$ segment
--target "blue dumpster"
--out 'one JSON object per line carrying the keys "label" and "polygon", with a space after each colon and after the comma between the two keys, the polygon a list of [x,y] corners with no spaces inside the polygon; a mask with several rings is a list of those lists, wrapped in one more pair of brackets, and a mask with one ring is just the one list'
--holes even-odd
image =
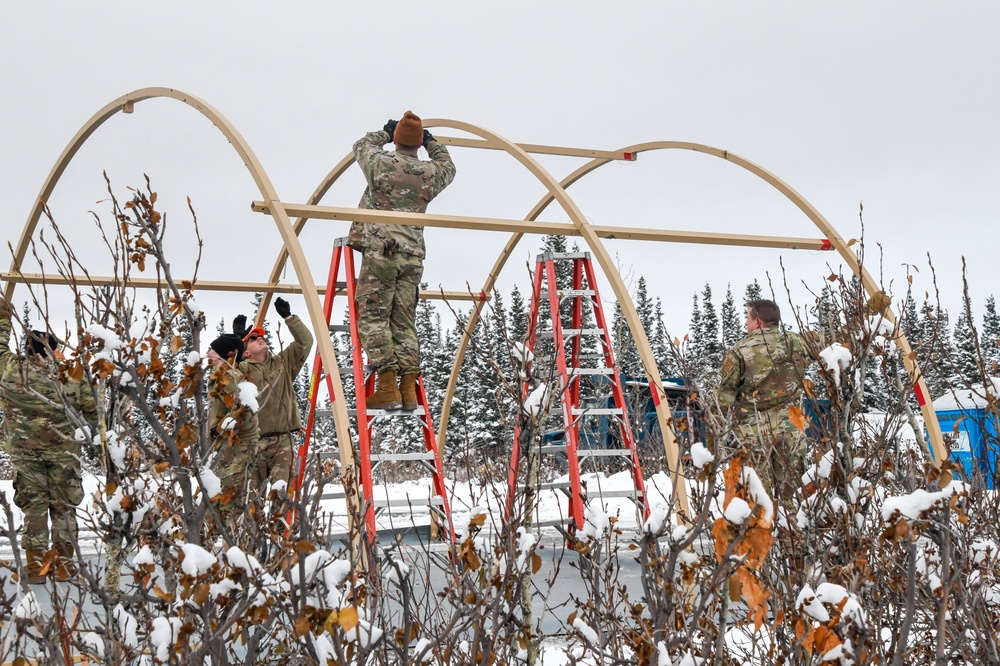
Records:
{"label": "blue dumpster", "polygon": [[1000,441],[997,414],[987,409],[984,401],[980,396],[982,391],[955,390],[932,402],[946,443],[950,450],[949,457],[963,466],[968,482],[981,483],[987,489],[998,488],[998,464],[1000,456]]}

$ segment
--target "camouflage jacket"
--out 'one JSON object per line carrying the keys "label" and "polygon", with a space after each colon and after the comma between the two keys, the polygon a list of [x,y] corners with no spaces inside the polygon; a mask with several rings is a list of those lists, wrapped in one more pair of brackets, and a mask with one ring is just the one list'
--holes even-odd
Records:
{"label": "camouflage jacket", "polygon": [[44,364],[12,352],[10,348],[11,322],[7,316],[0,314],[0,401],[4,414],[2,433],[4,449],[9,451],[15,445],[24,457],[34,453],[45,454],[58,450],[79,454],[81,444],[74,439],[75,430],[66,414],[67,405],[79,411],[91,423],[96,413],[96,405],[90,385],[68,379],[62,382]]}
{"label": "camouflage jacket", "polygon": [[261,436],[291,432],[302,428],[302,421],[293,383],[308,357],[314,341],[312,334],[298,316],[292,314],[284,320],[293,336],[293,342],[279,354],[270,354],[264,362],[260,363],[245,358],[238,366],[238,370],[259,388],[258,402],[260,406],[257,416]]}
{"label": "camouflage jacket", "polygon": [[735,344],[725,355],[721,371],[720,385],[716,392],[716,399],[723,409],[734,409],[737,420],[745,420],[756,411],[779,410],[799,400],[802,390],[802,378],[811,361],[806,343],[800,335],[792,332],[782,332],[776,327],[767,327],[755,331]]}
{"label": "camouflage jacket", "polygon": [[[360,208],[424,213],[429,203],[454,180],[456,169],[446,147],[436,141],[430,141],[427,146],[430,161],[421,160],[414,149],[387,151],[382,148],[388,133],[382,130],[369,133],[354,144],[353,151],[368,183],[359,204]],[[418,257],[425,257],[424,227],[387,224],[361,223],[355,222],[350,229],[351,246],[374,251],[388,256],[394,251]],[[387,241],[390,249],[386,252]]]}
{"label": "camouflage jacket", "polygon": [[211,436],[215,438],[222,434],[220,427],[227,417],[233,417],[236,421],[234,428],[241,444],[251,444],[259,440],[259,431],[257,414],[248,408],[240,409],[238,384],[247,380],[240,371],[227,363],[211,371],[207,385],[209,400],[209,418],[208,422]]}

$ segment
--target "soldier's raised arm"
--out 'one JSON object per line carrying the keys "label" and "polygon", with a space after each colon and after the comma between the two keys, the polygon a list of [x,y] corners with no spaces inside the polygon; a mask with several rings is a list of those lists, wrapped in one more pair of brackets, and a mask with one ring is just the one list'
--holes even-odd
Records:
{"label": "soldier's raised arm", "polygon": [[394,129],[396,121],[390,119],[382,130],[368,133],[354,144],[353,152],[360,168],[365,176],[368,186],[373,187],[373,179],[375,166],[379,158],[387,153],[382,146],[393,141],[393,133],[389,130],[390,126]]}
{"label": "soldier's raised arm", "polygon": [[10,303],[0,295],[0,373],[2,373],[11,359],[16,357],[15,353],[10,350],[10,342],[12,326],[11,321],[13,309]]}
{"label": "soldier's raised arm", "polygon": [[436,167],[432,186],[433,196],[436,196],[453,181],[456,174],[456,167],[450,156],[449,152],[444,144],[438,142],[428,130],[424,130],[423,145],[427,151],[431,161]]}
{"label": "soldier's raised arm", "polygon": [[275,309],[287,325],[293,337],[293,342],[278,355],[285,364],[291,375],[296,375],[305,363],[313,347],[314,339],[309,329],[297,315],[291,314],[290,307],[287,301],[279,297],[275,301]]}

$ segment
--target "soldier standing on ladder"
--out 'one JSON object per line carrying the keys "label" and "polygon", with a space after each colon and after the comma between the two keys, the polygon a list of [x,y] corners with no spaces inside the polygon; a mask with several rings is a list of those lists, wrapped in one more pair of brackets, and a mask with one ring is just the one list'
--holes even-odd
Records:
{"label": "soldier standing on ladder", "polygon": [[[425,250],[423,227],[354,222],[350,231],[347,244],[363,254],[356,295],[359,334],[370,365],[377,374],[377,390],[367,401],[368,409],[413,409],[417,408],[416,383],[420,373],[420,357],[415,318]],[[353,151],[368,183],[358,207],[370,209],[424,213],[429,202],[453,181],[456,169],[445,146],[424,129],[420,118],[408,110],[399,121],[389,120],[381,131],[370,132],[354,144]],[[430,161],[418,159],[417,152],[421,144],[428,152]],[[396,151],[384,151],[383,144],[394,142]]]}

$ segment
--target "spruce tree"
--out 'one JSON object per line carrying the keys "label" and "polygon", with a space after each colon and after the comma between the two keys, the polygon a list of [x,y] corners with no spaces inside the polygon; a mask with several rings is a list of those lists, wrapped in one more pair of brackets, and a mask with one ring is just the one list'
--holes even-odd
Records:
{"label": "spruce tree", "polygon": [[829,345],[837,341],[843,342],[841,332],[841,316],[836,303],[833,290],[828,286],[824,286],[820,293],[816,306],[816,331],[820,333],[825,344]]}
{"label": "spruce tree", "polygon": [[[616,302],[614,317],[615,323],[614,328],[617,338],[617,350],[616,354],[620,371],[625,374],[628,378],[642,380],[646,375],[640,355],[633,335],[625,319],[620,305]],[[656,327],[654,303],[649,297],[645,277],[639,276],[634,301],[639,320],[648,340],[652,338]]]}
{"label": "spruce tree", "polygon": [[745,307],[748,307],[750,302],[762,299],[763,297],[763,292],[759,282],[755,279],[752,283],[748,284],[745,290],[744,299],[744,303]]}
{"label": "spruce tree", "polygon": [[616,300],[613,317],[612,332],[613,345],[618,366],[621,373],[629,378],[639,378],[643,376],[642,365],[632,333],[625,318],[620,304]]}
{"label": "spruce tree", "polygon": [[981,346],[987,373],[995,377],[1000,375],[1000,317],[997,312],[995,300],[992,294],[986,301],[982,327]]}
{"label": "spruce tree", "polygon": [[933,305],[925,300],[921,308],[920,326],[919,333],[920,345],[917,355],[917,360],[923,373],[932,398],[942,395],[959,380],[951,367],[954,351],[951,339],[948,313],[937,305]]}
{"label": "spruce tree", "polygon": [[972,385],[984,382],[980,372],[979,357],[971,313],[971,305],[966,291],[963,295],[962,307],[954,327],[954,350],[952,374],[956,376],[958,385]]}
{"label": "spruce tree", "polygon": [[697,292],[693,294],[693,302],[692,311],[689,323],[689,331],[683,344],[685,367],[686,372],[696,377],[698,376],[703,365],[703,342],[700,337],[700,333],[703,327],[701,320],[702,316]]}
{"label": "spruce tree", "polygon": [[508,317],[510,338],[515,341],[522,342],[526,339],[528,326],[528,307],[520,291],[515,284],[511,292],[509,312]]}
{"label": "spruce tree", "polygon": [[713,301],[713,296],[710,284],[706,282],[702,295],[701,314],[700,321],[701,329],[697,335],[701,339],[702,361],[702,376],[707,378],[715,375],[721,365],[724,350],[722,345],[719,319]]}
{"label": "spruce tree", "polygon": [[[467,315],[459,312],[455,322],[444,334],[441,346],[438,351],[428,358],[424,370],[426,383],[428,376],[432,377],[436,386],[440,387],[432,404],[432,411],[439,416],[452,367],[467,321]],[[467,400],[469,385],[468,377],[471,366],[470,355],[466,353],[459,374],[458,382],[453,395],[447,438],[447,442],[438,442],[438,446],[453,450],[464,449],[467,431]]]}
{"label": "spruce tree", "polygon": [[727,289],[725,299],[721,307],[721,324],[722,346],[724,350],[730,349],[735,343],[741,339],[744,326],[744,322],[735,306],[734,298],[731,289],[731,285],[727,284]]}
{"label": "spruce tree", "polygon": [[661,378],[677,377],[681,374],[678,368],[677,360],[674,354],[673,342],[665,326],[661,299],[657,296],[655,310],[655,330],[651,341],[654,355]]}

